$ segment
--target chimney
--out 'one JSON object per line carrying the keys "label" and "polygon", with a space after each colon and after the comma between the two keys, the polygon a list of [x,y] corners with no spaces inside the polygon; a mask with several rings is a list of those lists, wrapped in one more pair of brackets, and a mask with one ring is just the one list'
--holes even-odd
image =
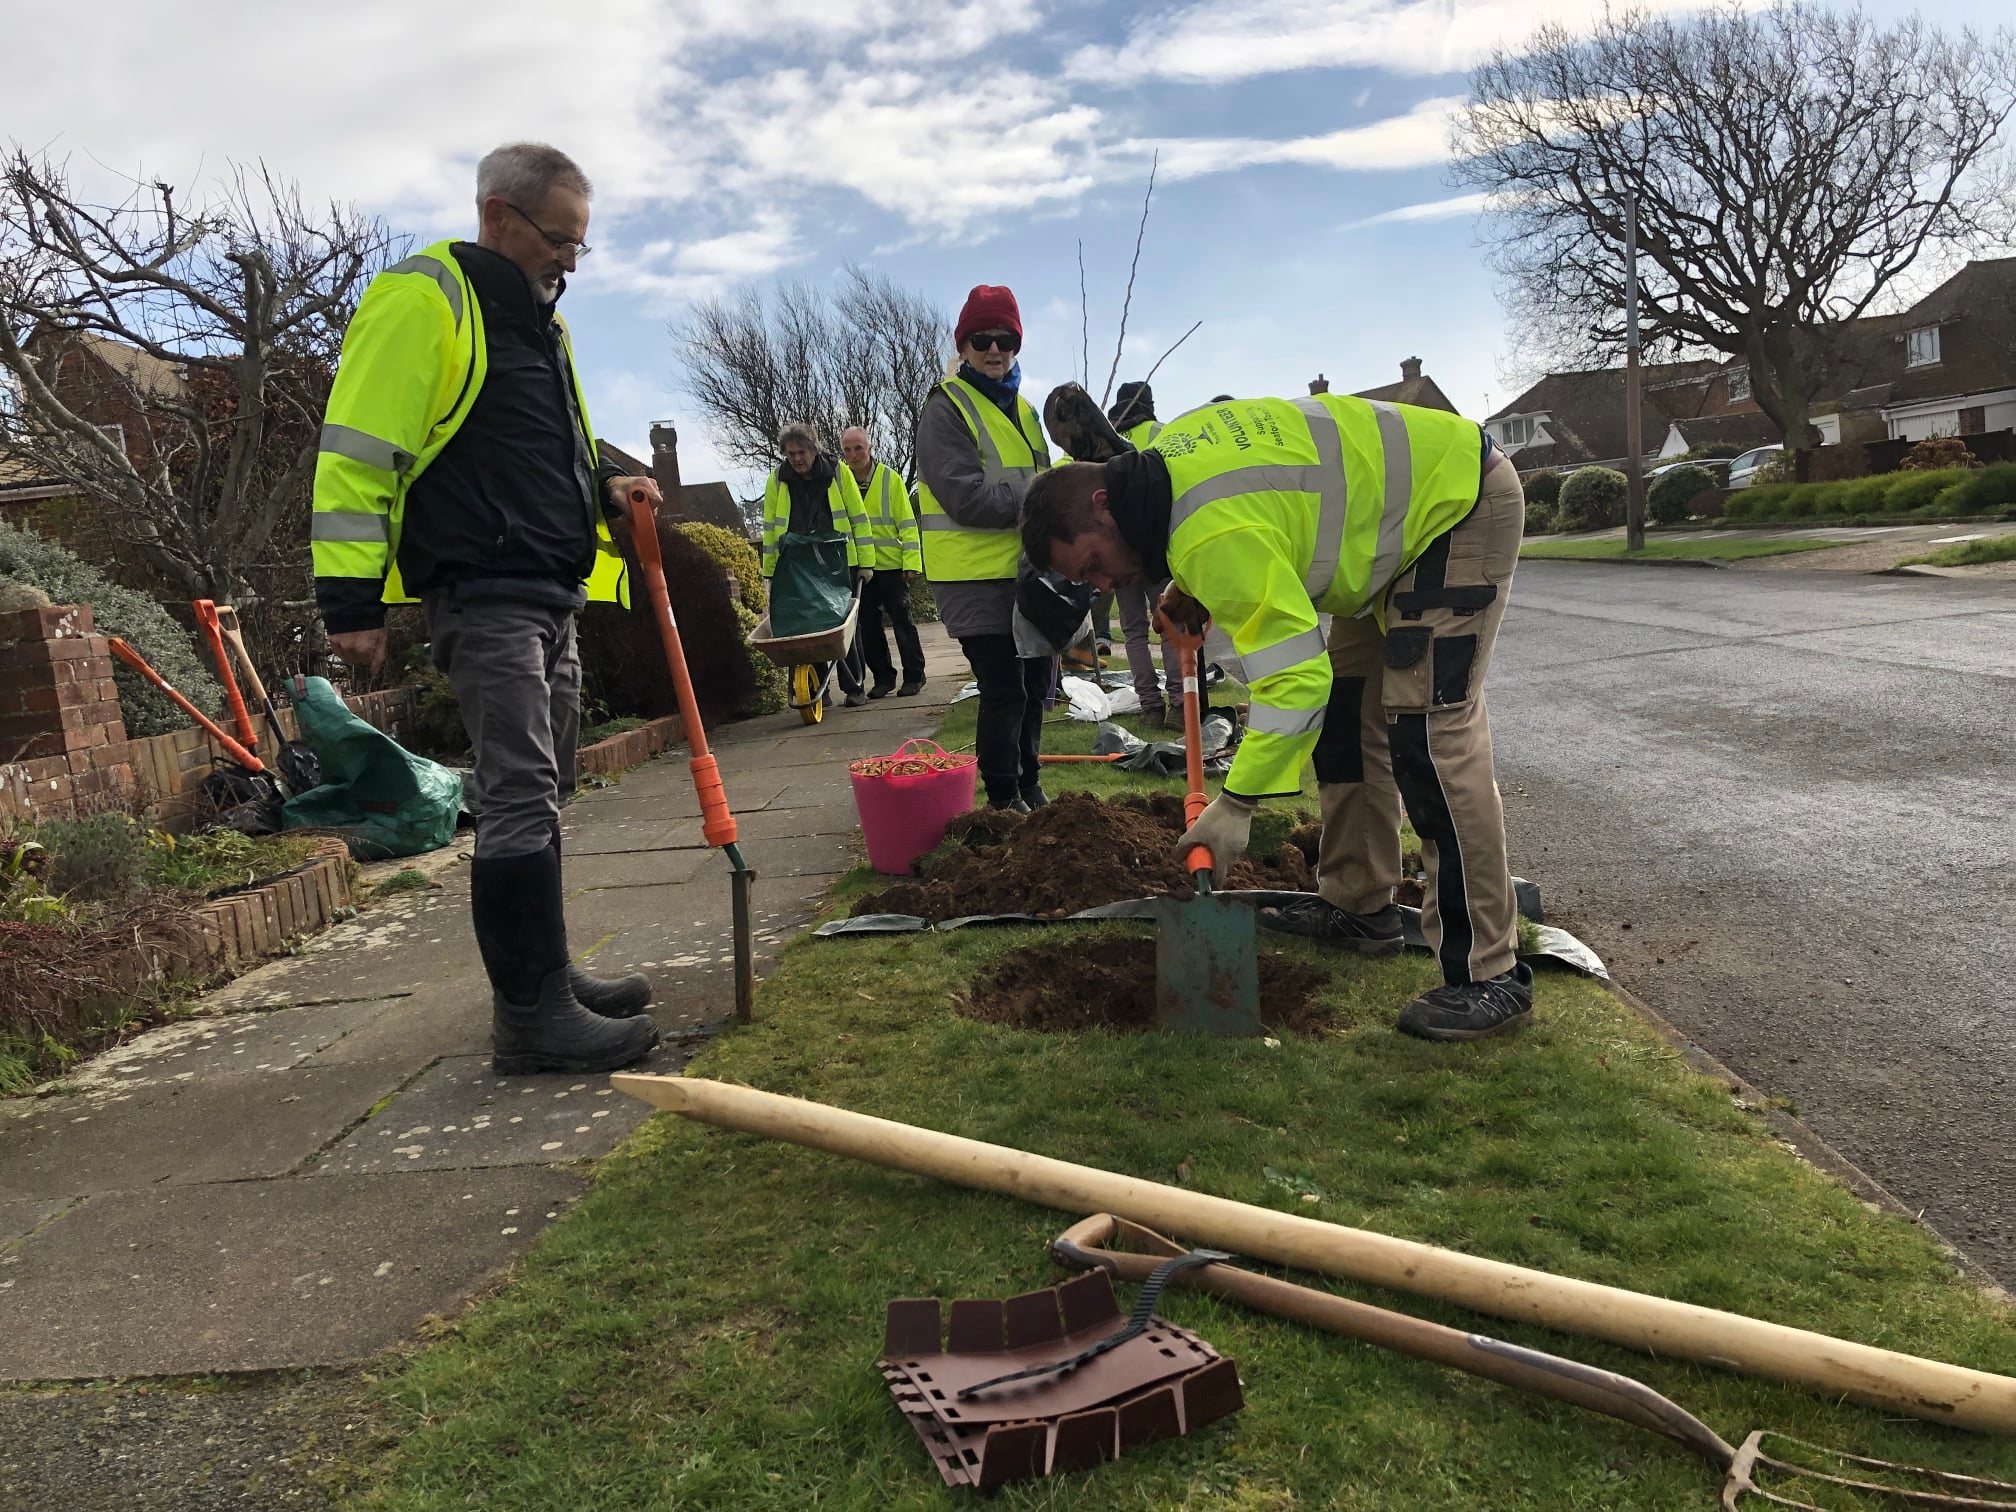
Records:
{"label": "chimney", "polygon": [[1329,385],[1325,376],[1320,372],[1316,379],[1309,382],[1308,389],[1310,396],[1329,393]]}
{"label": "chimney", "polygon": [[1418,356],[1403,359],[1401,363],[1401,369],[1404,381],[1415,381],[1420,379],[1422,365],[1421,360]]}
{"label": "chimney", "polygon": [[656,422],[649,427],[649,438],[652,449],[652,473],[666,502],[668,517],[681,518],[679,505],[681,484],[677,451],[677,428],[670,422]]}

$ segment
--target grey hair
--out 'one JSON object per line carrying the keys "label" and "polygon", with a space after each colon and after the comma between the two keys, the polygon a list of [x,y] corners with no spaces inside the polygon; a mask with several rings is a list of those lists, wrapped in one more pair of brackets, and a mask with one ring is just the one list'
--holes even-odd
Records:
{"label": "grey hair", "polygon": [[776,443],[780,453],[794,442],[802,444],[815,452],[820,450],[818,438],[813,428],[808,422],[794,421],[783,426],[778,433]]}
{"label": "grey hair", "polygon": [[569,188],[586,198],[592,198],[593,186],[578,165],[563,152],[545,143],[515,142],[495,148],[480,160],[477,172],[477,205],[479,213],[487,199],[497,196],[519,207],[537,209],[557,185]]}

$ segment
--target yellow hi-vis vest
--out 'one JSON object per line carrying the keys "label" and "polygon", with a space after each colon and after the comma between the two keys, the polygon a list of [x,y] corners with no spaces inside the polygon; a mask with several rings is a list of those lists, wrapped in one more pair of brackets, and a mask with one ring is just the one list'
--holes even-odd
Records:
{"label": "yellow hi-vis vest", "polygon": [[1150,446],[1168,465],[1172,494],[1168,563],[1176,584],[1207,608],[1242,658],[1252,694],[1248,731],[1224,783],[1228,790],[1251,797],[1293,794],[1321,728],[1333,677],[1317,615],[1379,614],[1383,593],[1430,543],[1462,521],[1479,499],[1483,442],[1477,424],[1443,412],[1331,394],[1304,398],[1231,401],[1197,410],[1168,423]]}
{"label": "yellow hi-vis vest", "polygon": [[[833,530],[847,538],[847,562],[850,567],[872,567],[867,549],[861,544],[868,533],[861,494],[849,468],[838,462],[827,492]],[[761,573],[768,580],[777,566],[779,542],[788,529],[791,499],[781,463],[769,476],[764,492]]]}
{"label": "yellow hi-vis vest", "polygon": [[[946,514],[927,485],[919,484],[917,510],[925,578],[933,582],[1014,579],[1020,556],[1020,530],[1013,525],[996,529],[977,529],[963,526]],[[937,385],[951,400],[976,440],[987,486],[1008,478],[1019,479],[1024,487],[1051,464],[1038,417],[1029,402],[1017,395],[1018,420],[1012,423],[1001,409],[971,384],[954,375]]]}
{"label": "yellow hi-vis vest", "polygon": [[1162,427],[1160,422],[1152,420],[1144,420],[1120,432],[1121,437],[1137,450],[1146,449],[1160,432]]}
{"label": "yellow hi-vis vest", "polygon": [[867,565],[880,571],[921,571],[921,550],[914,504],[901,479],[886,463],[875,462],[868,483],[860,488],[867,529],[860,543],[866,549]]}
{"label": "yellow hi-vis vest", "polygon": [[[407,492],[453,438],[473,407],[487,374],[487,347],[480,307],[448,241],[441,241],[379,273],[368,286],[348,327],[322,428],[313,492],[311,554],[314,576],[381,580],[384,603],[414,603],[401,584],[397,556]],[[626,564],[614,544],[597,499],[596,557],[585,587],[591,600],[629,605]],[[567,327],[560,321],[561,338],[591,459],[596,447]]]}

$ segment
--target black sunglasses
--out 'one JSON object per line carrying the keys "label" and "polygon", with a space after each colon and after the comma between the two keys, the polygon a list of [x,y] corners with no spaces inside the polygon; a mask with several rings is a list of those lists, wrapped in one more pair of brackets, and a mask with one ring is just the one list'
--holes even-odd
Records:
{"label": "black sunglasses", "polygon": [[548,231],[526,212],[507,200],[506,205],[545,239],[555,252],[563,256],[571,256],[577,260],[588,255],[591,249],[585,244],[568,240]]}
{"label": "black sunglasses", "polygon": [[1018,352],[1021,342],[1021,337],[1008,333],[990,333],[971,334],[967,339],[970,345],[977,351],[985,352],[997,349],[1012,354]]}

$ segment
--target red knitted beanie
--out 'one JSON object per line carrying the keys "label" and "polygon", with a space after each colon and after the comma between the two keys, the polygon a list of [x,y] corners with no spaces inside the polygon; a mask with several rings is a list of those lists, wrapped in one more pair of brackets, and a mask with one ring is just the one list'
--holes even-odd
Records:
{"label": "red knitted beanie", "polygon": [[1011,290],[1005,286],[978,285],[971,290],[961,311],[955,329],[955,345],[963,346],[969,336],[980,331],[1005,330],[1013,332],[1018,339],[1023,335],[1017,302]]}

